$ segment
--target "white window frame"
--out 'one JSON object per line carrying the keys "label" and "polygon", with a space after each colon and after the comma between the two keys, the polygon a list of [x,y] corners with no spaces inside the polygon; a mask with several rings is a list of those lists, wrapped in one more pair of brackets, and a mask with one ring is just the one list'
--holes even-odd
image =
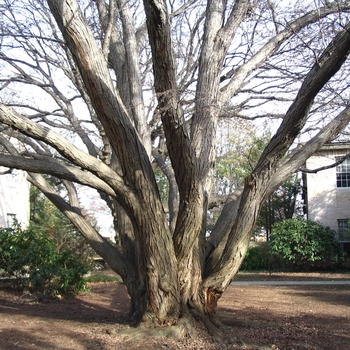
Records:
{"label": "white window frame", "polygon": [[338,219],[338,227],[339,241],[342,242],[349,242],[350,240],[350,224],[349,219]]}
{"label": "white window frame", "polygon": [[16,221],[17,223],[16,214],[12,213],[7,213],[7,218],[6,220],[7,228],[11,228],[15,225]]}
{"label": "white window frame", "polygon": [[336,166],[336,184],[337,188],[349,188],[350,186],[350,159],[348,158],[347,158],[340,164]]}

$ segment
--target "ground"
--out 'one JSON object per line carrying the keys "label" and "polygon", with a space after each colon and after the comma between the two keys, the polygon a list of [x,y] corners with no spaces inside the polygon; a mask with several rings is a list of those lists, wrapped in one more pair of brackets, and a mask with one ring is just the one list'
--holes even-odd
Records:
{"label": "ground", "polygon": [[[125,349],[129,350],[184,349],[199,350],[248,349],[313,350],[341,350],[350,349],[350,285],[319,285],[277,286],[235,285],[229,287],[219,302],[218,314],[222,323],[226,325],[223,329],[225,336],[221,339],[213,340],[199,325],[197,338],[177,339],[173,337],[154,335],[152,330],[139,331],[124,322],[128,311],[129,301],[125,288],[122,284],[108,282],[91,284],[92,292],[81,294],[74,298],[53,301],[45,299],[38,303],[36,295],[0,288],[0,349],[7,350],[19,349],[98,350]],[[265,275],[239,274],[238,279],[308,279],[350,279],[350,275],[329,274],[283,274]]]}

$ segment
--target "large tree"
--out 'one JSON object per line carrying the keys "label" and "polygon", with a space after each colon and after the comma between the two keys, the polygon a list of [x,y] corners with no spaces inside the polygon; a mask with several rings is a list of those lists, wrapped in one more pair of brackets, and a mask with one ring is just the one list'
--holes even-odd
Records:
{"label": "large tree", "polygon": [[[283,6],[278,1],[222,0],[198,0],[180,1],[144,0],[143,6],[122,0],[68,0],[12,1],[4,0],[1,10],[1,71],[0,138],[1,147],[0,165],[26,170],[31,183],[40,189],[70,220],[91,245],[124,280],[131,298],[131,317],[137,320],[151,320],[158,324],[188,324],[194,314],[202,316],[209,326],[213,323],[217,302],[236,274],[243,260],[262,205],[268,196],[302,166],[307,158],[342,132],[350,120],[350,107],[346,105],[348,78],[346,58],[350,50],[349,1],[326,1],[317,8],[314,1],[292,2]],[[207,216],[214,176],[218,123],[221,118],[263,118],[278,120],[278,127],[244,184],[228,195],[221,214],[208,238]],[[81,212],[76,184],[93,187],[108,205],[113,215],[118,244],[114,246],[100,235]],[[165,204],[160,197],[155,174],[160,168],[169,182],[169,200]],[[69,200],[54,188],[41,174],[50,175],[64,185]]]}

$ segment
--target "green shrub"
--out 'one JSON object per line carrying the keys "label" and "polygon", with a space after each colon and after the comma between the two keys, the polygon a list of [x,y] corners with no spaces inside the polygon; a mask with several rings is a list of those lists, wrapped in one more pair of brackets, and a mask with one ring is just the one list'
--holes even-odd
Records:
{"label": "green shrub", "polygon": [[247,252],[243,263],[241,267],[241,270],[251,271],[254,270],[263,270],[268,269],[268,263],[267,258],[263,253],[262,255],[262,250],[259,246],[255,246],[253,247],[249,247]]}
{"label": "green shrub", "polygon": [[280,258],[280,256],[271,252],[269,242],[262,242],[260,243],[254,243],[257,245],[249,247],[243,263],[240,270],[245,271],[258,271],[264,270],[268,271],[277,270],[283,270],[285,266],[284,265],[283,259]]}
{"label": "green shrub", "polygon": [[[54,242],[57,252],[61,252],[61,250],[67,249],[79,255],[79,259],[87,262],[91,260],[95,253],[86,241],[75,228],[68,218],[45,197],[35,186],[30,186],[30,216],[29,229],[38,232],[38,231],[47,233],[49,238]],[[93,219],[90,219],[91,223],[93,223]]]}
{"label": "green shrub", "polygon": [[23,230],[18,226],[11,228],[0,229],[0,270],[4,277],[13,277],[19,287],[27,289],[30,288],[52,296],[56,295],[75,294],[88,288],[83,277],[88,271],[87,265],[66,248],[58,252],[55,244],[46,232],[35,231],[34,229]]}
{"label": "green shrub", "polygon": [[288,219],[274,224],[272,228],[271,239],[271,249],[272,253],[279,254],[283,259],[292,263],[295,269],[301,269],[313,266],[325,266],[330,267],[343,261],[343,255],[340,245],[335,238],[335,232],[328,227],[324,227],[319,223],[298,218],[299,219]]}

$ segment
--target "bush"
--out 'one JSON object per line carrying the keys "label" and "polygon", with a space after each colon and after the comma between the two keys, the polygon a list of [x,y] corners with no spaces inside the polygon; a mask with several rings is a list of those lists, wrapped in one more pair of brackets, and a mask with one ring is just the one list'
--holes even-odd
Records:
{"label": "bush", "polygon": [[19,287],[26,289],[33,289],[52,296],[70,294],[74,294],[87,289],[87,285],[83,277],[88,271],[87,265],[67,249],[63,249],[58,253],[55,244],[46,232],[35,231],[31,229],[23,230],[18,226],[11,228],[0,229],[0,269],[4,277],[12,277],[17,283]]}
{"label": "bush", "polygon": [[284,270],[284,263],[280,256],[271,252],[269,242],[261,242],[256,244],[255,246],[250,246],[247,252],[243,263],[240,270],[245,271],[258,271],[264,270],[268,271],[277,270]]}
{"label": "bush", "polygon": [[288,219],[284,221],[278,222],[273,225],[271,235],[271,249],[272,253],[279,254],[283,259],[292,263],[295,269],[303,269],[307,267],[317,266],[322,267],[330,267],[342,262],[344,258],[340,245],[335,238],[335,232],[328,227],[324,227],[319,223],[299,218],[297,219]]}
{"label": "bush", "polygon": [[78,255],[80,260],[89,261],[95,254],[95,253],[78,231],[75,228],[68,218],[45,197],[35,186],[30,186],[30,218],[29,229],[38,232],[47,232],[48,236],[55,244],[57,252],[61,252],[61,250],[67,249]]}
{"label": "bush", "polygon": [[259,246],[255,246],[253,247],[249,247],[240,270],[252,271],[253,270],[267,270],[269,266],[268,263],[268,258],[265,253],[264,255],[262,251],[262,250]]}

